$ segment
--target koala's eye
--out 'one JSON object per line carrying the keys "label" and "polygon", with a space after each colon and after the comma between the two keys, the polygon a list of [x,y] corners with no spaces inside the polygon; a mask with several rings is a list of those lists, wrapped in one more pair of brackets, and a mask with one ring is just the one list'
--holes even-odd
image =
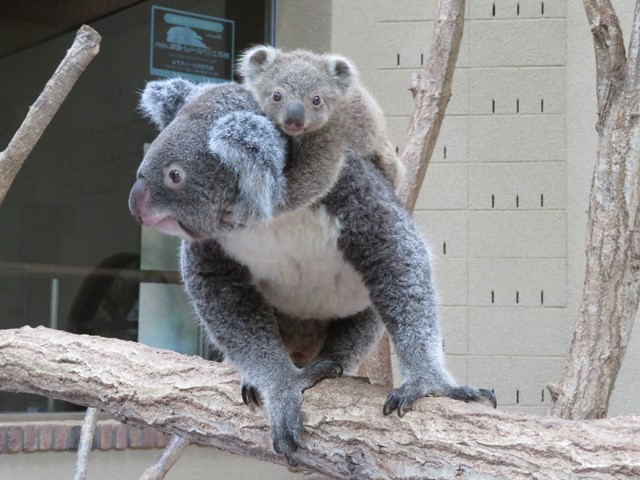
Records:
{"label": "koala's eye", "polygon": [[169,172],[169,178],[172,182],[176,184],[179,183],[182,179],[182,174],[179,170],[175,169]]}
{"label": "koala's eye", "polygon": [[312,104],[315,106],[317,106],[321,104],[321,97],[318,95],[314,95],[312,98]]}
{"label": "koala's eye", "polygon": [[176,165],[171,165],[165,170],[164,181],[165,186],[171,189],[181,188],[184,185],[186,177],[185,173],[183,169]]}
{"label": "koala's eye", "polygon": [[272,96],[273,100],[277,102],[281,101],[282,97],[282,95],[280,91],[275,91]]}

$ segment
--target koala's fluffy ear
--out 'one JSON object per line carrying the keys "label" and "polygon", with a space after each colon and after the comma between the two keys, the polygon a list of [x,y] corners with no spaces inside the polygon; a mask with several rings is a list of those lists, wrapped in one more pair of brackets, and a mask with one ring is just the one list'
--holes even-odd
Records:
{"label": "koala's fluffy ear", "polygon": [[245,80],[250,81],[257,78],[266,68],[274,63],[281,53],[280,50],[273,47],[260,45],[251,48],[245,51],[240,57],[237,64],[238,72]]}
{"label": "koala's fluffy ear", "polygon": [[198,85],[181,78],[171,78],[173,79],[160,80],[148,82],[141,95],[139,106],[144,115],[152,121],[158,129],[162,130],[173,120],[180,109],[193,95],[199,89]]}
{"label": "koala's fluffy ear", "polygon": [[286,188],[283,170],[285,165],[287,152],[285,139],[273,124],[264,116],[251,112],[233,112],[222,117],[215,122],[209,133],[209,147],[212,153],[238,176],[239,204],[248,215],[250,221],[271,219],[278,206],[285,202]]}
{"label": "koala's fluffy ear", "polygon": [[356,79],[358,75],[358,72],[355,66],[347,58],[334,54],[330,54],[326,56],[326,64],[329,75],[336,85],[343,93],[346,92]]}

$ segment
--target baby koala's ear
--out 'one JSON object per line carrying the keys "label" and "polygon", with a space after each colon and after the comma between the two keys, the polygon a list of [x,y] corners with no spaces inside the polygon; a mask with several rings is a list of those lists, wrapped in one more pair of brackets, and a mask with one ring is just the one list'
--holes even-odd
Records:
{"label": "baby koala's ear", "polygon": [[283,205],[286,197],[286,186],[284,172],[287,154],[286,141],[279,130],[265,116],[247,111],[229,113],[218,119],[209,132],[209,149],[219,159],[217,160],[237,175],[239,195],[238,203],[247,214],[250,221],[270,220],[279,206]]}
{"label": "baby koala's ear", "polygon": [[238,71],[241,77],[246,81],[250,82],[258,77],[266,68],[274,63],[281,54],[280,50],[270,46],[259,45],[251,48],[243,52],[240,57],[237,64]]}
{"label": "baby koala's ear", "polygon": [[181,78],[171,78],[173,79],[160,80],[148,82],[142,92],[140,99],[139,107],[143,114],[154,123],[159,130],[164,129],[175,117],[177,113],[199,88],[199,85],[193,83]]}
{"label": "baby koala's ear", "polygon": [[354,64],[349,60],[341,55],[333,54],[328,54],[326,57],[326,64],[327,70],[331,79],[339,90],[344,94],[358,77],[358,71]]}

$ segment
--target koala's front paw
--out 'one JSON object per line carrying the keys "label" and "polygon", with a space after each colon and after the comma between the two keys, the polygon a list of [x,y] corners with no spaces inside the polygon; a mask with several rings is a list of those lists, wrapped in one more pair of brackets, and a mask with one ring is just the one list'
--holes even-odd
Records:
{"label": "koala's front paw", "polygon": [[418,398],[429,396],[443,396],[467,402],[477,402],[486,404],[496,408],[497,404],[496,397],[490,390],[464,386],[425,387],[421,382],[405,382],[399,387],[391,391],[385,402],[383,409],[383,414],[388,415],[394,411],[401,417],[409,410]]}
{"label": "koala's front paw", "polygon": [[285,456],[290,466],[298,466],[292,456],[299,450],[305,448],[301,440],[302,428],[302,417],[301,410],[302,392],[324,379],[339,377],[342,373],[342,367],[334,361],[320,361],[301,369],[297,369],[290,378],[278,380],[285,380],[284,384],[278,381],[266,384],[259,389],[251,385],[243,383],[242,392],[245,403],[249,405],[264,405],[268,416],[271,429],[271,435],[274,451]]}

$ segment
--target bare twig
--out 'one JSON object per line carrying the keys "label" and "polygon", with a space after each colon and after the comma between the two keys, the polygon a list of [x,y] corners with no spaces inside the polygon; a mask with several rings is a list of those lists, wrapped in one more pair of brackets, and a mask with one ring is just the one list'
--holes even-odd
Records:
{"label": "bare twig", "polygon": [[146,470],[140,478],[140,480],[163,480],[168,472],[179,458],[183,450],[191,442],[179,436],[174,435],[158,460],[154,465]]}
{"label": "bare twig", "polygon": [[98,54],[101,37],[96,31],[85,25],[80,28],[71,47],[36,101],[31,107],[25,119],[5,150],[0,153],[0,204],[2,203],[15,177],[30,153],[80,75],[93,58]]}
{"label": "bare twig", "polygon": [[92,445],[95,430],[98,418],[98,409],[93,407],[88,407],[85,416],[81,431],[81,435],[78,450],[76,468],[74,476],[74,480],[86,480],[87,476],[88,458]]}

